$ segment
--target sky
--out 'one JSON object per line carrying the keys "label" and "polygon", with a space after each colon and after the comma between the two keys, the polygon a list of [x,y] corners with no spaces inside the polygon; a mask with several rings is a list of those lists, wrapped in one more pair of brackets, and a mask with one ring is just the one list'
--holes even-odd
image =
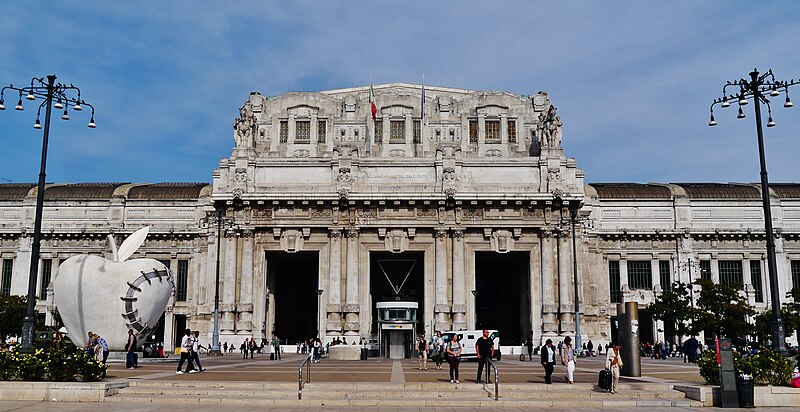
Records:
{"label": "sky", "polygon": [[[564,152],[586,171],[586,182],[759,182],[759,167],[753,105],[745,106],[747,118],[736,120],[736,108],[716,111],[717,127],[708,127],[709,107],[727,81],[747,77],[750,71],[772,69],[778,80],[800,79],[800,1],[503,1],[283,1],[138,1],[134,2],[10,0],[0,3],[0,85],[27,85],[31,78],[55,73],[60,81],[80,87],[83,99],[96,107],[96,129],[88,129],[89,113],[71,113],[71,121],[52,120],[47,165],[47,182],[211,182],[211,172],[233,147],[233,122],[251,90],[267,95],[358,86],[370,83],[420,82],[424,72],[426,84],[480,90],[502,90],[525,95],[547,90],[562,119]],[[36,114],[31,101],[23,112],[12,110],[18,96],[6,94],[6,110],[0,113],[0,183],[37,181],[43,132],[32,128]],[[800,156],[800,86],[788,91],[798,102],[793,109],[782,108],[783,95],[773,102],[775,127],[764,130],[770,182],[799,182],[796,163]]]}

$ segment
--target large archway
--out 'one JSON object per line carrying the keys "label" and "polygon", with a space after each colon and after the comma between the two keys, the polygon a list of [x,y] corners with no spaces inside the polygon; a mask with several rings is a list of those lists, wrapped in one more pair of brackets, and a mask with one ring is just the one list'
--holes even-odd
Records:
{"label": "large archway", "polygon": [[291,344],[317,336],[318,303],[319,261],[319,253],[314,251],[292,253],[280,252],[266,252],[267,268],[267,282],[274,298],[274,316],[273,335],[277,335],[282,342]]}
{"label": "large archway", "polygon": [[519,345],[531,336],[531,317],[530,256],[529,252],[511,252],[502,254],[493,252],[475,252],[475,279],[476,329],[495,329],[499,332],[503,346],[514,346]]}

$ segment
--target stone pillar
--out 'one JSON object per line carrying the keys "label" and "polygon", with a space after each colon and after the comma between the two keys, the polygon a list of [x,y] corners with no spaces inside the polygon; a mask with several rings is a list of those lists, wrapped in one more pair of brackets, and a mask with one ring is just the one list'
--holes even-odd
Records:
{"label": "stone pillar", "polygon": [[558,307],[556,303],[554,268],[553,264],[554,260],[554,241],[551,232],[545,231],[541,233],[541,263],[542,297],[543,339],[556,336],[558,332],[557,315]]}
{"label": "stone pillar", "polygon": [[571,248],[568,236],[562,234],[557,237],[558,251],[558,293],[560,329],[563,332],[570,331],[574,331],[574,325],[572,312],[573,308],[571,304],[570,285],[572,280],[571,267]]}
{"label": "stone pillar", "polygon": [[716,254],[714,254],[711,258],[711,279],[713,283],[718,284],[720,283],[719,267],[718,263],[718,259]]}
{"label": "stone pillar", "polygon": [[237,238],[233,236],[226,236],[224,239],[224,250],[222,266],[224,266],[224,272],[222,293],[220,307],[222,314],[220,322],[220,330],[229,333],[233,333],[234,329],[234,314],[236,294],[237,250]]}
{"label": "stone pillar", "polygon": [[254,330],[253,319],[253,286],[254,242],[254,237],[252,231],[245,231],[241,241],[242,252],[241,253],[241,275],[238,283],[241,285],[240,289],[239,308],[239,321],[237,325],[237,332],[249,334]]}
{"label": "stone pillar", "polygon": [[296,126],[296,115],[289,115],[288,120],[288,130],[287,143],[291,144],[295,142]]}
{"label": "stone pillar", "polygon": [[628,282],[628,273],[627,260],[625,255],[622,255],[619,260],[620,278],[620,283],[621,301],[624,302],[624,294],[622,294],[623,291],[629,289]]}
{"label": "stone pillar", "polygon": [[435,315],[435,330],[446,330],[450,329],[450,323],[448,317],[450,310],[447,291],[448,282],[447,269],[447,257],[446,242],[448,234],[446,230],[435,230],[434,234],[435,238],[435,275],[434,279],[435,285],[435,305],[434,309]]}
{"label": "stone pillar", "polygon": [[467,310],[466,291],[465,285],[466,281],[466,274],[464,268],[464,232],[460,230],[454,230],[452,240],[452,281],[453,287],[452,291],[453,297],[452,315],[453,327],[454,330],[463,330],[467,329],[466,314]]}
{"label": "stone pillar", "polygon": [[[793,288],[791,274],[791,267],[790,261],[785,252],[785,246],[784,237],[780,235],[775,237],[775,248],[776,268],[778,280],[778,295],[780,298],[780,302],[786,302],[786,294]],[[769,278],[768,265],[764,265],[766,270],[767,278]]]}
{"label": "stone pillar", "polygon": [[340,335],[342,331],[341,305],[341,229],[331,229],[329,233],[329,248],[330,250],[328,292],[327,319],[327,335]]}
{"label": "stone pillar", "polygon": [[505,145],[507,144],[508,140],[508,131],[507,114],[501,114],[500,116],[501,134],[501,147],[506,147]]}
{"label": "stone pillar", "polygon": [[[174,323],[174,305],[170,304],[165,310],[164,319],[164,351],[167,352],[167,351],[172,352],[174,349],[175,338]],[[211,343],[211,337],[209,336],[206,342]],[[213,317],[211,325],[213,325]],[[213,326],[211,327],[213,330]]]}
{"label": "stone pillar", "polygon": [[409,145],[413,143],[413,120],[412,113],[408,113],[404,116],[405,136],[405,141],[404,143]]}
{"label": "stone pillar", "polygon": [[660,284],[660,270],[659,261],[656,255],[651,261],[651,279],[652,287],[653,291],[659,290],[663,290],[663,285]]}
{"label": "stone pillar", "polygon": [[[752,306],[755,305],[755,298],[754,289],[752,285],[752,280],[750,264],[750,259],[742,259],[743,279],[743,286],[748,300],[748,304]],[[747,257],[747,255],[744,256]]]}
{"label": "stone pillar", "polygon": [[486,115],[484,114],[478,114],[478,147],[482,147],[485,142],[485,125]]}
{"label": "stone pillar", "polygon": [[355,336],[359,336],[359,248],[360,246],[358,229],[347,229],[347,253],[346,260],[347,264],[346,285],[346,303],[343,312],[346,312],[345,325],[345,335]]}

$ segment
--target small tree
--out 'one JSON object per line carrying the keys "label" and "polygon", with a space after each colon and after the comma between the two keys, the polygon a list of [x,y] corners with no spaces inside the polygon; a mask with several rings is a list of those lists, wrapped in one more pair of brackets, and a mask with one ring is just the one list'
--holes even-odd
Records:
{"label": "small tree", "polygon": [[748,322],[748,318],[756,313],[736,288],[726,284],[714,284],[711,280],[699,279],[694,282],[702,288],[696,304],[696,308],[691,329],[695,333],[703,330],[715,332],[719,336],[733,338],[742,337],[749,334],[753,331],[752,325]]}
{"label": "small tree", "polygon": [[675,332],[681,336],[688,336],[691,331],[691,326],[694,313],[691,309],[692,305],[691,288],[689,284],[677,281],[672,284],[670,289],[659,294],[650,308],[653,318],[660,320],[667,324],[675,325]]}
{"label": "small tree", "polygon": [[0,296],[0,340],[4,340],[7,336],[20,334],[22,329],[22,323],[27,309],[26,298],[22,296]]}

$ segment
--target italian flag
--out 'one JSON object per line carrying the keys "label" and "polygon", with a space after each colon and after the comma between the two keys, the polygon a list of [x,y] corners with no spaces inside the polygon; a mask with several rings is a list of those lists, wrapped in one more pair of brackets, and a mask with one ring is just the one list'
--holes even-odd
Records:
{"label": "italian flag", "polygon": [[375,121],[377,116],[377,108],[375,99],[375,95],[373,87],[371,82],[370,87],[370,93],[369,98],[371,109],[371,110],[373,121]]}

